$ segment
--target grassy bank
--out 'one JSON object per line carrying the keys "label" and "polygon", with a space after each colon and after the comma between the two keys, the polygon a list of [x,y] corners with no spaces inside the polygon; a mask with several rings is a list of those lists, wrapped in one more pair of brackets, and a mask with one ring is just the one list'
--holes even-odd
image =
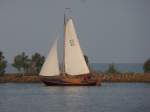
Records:
{"label": "grassy bank", "polygon": [[26,74],[22,76],[23,75],[15,74],[6,74],[1,76],[0,77],[0,83],[14,82],[17,83],[33,83],[40,82],[40,80],[38,76],[39,75],[34,75]]}
{"label": "grassy bank", "polygon": [[124,73],[122,74],[100,74],[100,76],[103,82],[150,82],[150,74],[138,73]]}
{"label": "grassy bank", "polygon": [[[150,82],[150,73],[144,74],[146,73],[130,73],[114,74],[107,74],[95,72],[93,74],[101,78],[102,82]],[[39,75],[24,74],[25,75],[13,74],[4,74],[6,75],[1,76],[3,75],[0,75],[0,83],[5,83],[9,82],[22,83],[20,82],[25,83],[33,83],[40,82],[40,80],[38,76]]]}

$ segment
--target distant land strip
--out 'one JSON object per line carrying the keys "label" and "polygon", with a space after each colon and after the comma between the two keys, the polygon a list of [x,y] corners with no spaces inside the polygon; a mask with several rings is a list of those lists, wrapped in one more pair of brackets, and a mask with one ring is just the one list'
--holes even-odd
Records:
{"label": "distant land strip", "polygon": [[[100,78],[102,82],[144,82],[148,83],[146,82],[150,83],[150,73],[130,73],[114,74],[110,74],[100,73],[94,72],[93,75],[95,75]],[[12,83],[10,82],[15,83],[39,83],[41,82],[39,76],[35,74],[34,75],[28,74],[21,75],[15,74],[14,74],[8,73],[10,74],[0,75],[0,83]]]}

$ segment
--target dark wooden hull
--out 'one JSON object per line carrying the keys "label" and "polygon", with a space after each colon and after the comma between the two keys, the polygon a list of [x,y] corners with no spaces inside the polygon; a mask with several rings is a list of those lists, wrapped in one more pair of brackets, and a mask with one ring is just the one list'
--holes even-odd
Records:
{"label": "dark wooden hull", "polygon": [[54,76],[50,76],[48,77],[40,77],[41,80],[45,85],[50,86],[100,86],[101,84],[100,80],[96,79],[92,79],[86,80],[86,81],[81,78],[71,77],[68,78],[67,76],[67,78],[65,77],[66,78],[58,76],[52,77]]}

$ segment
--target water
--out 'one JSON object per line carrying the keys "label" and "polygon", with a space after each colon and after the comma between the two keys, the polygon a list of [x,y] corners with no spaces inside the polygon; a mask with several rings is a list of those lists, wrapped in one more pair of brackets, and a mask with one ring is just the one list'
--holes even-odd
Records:
{"label": "water", "polygon": [[[139,73],[143,72],[143,64],[141,63],[115,63],[114,65],[117,70],[121,72],[141,72]],[[108,69],[109,63],[91,63],[90,66],[92,70],[103,71],[104,72]],[[17,73],[17,71],[13,66],[12,68],[11,64],[8,64],[8,68],[7,66],[6,71],[9,73]]]}
{"label": "water", "polygon": [[38,83],[39,84],[23,84],[8,83],[4,84],[0,84],[0,112],[150,112],[150,84],[148,83],[103,83],[101,87],[56,87],[47,87],[42,84]]}

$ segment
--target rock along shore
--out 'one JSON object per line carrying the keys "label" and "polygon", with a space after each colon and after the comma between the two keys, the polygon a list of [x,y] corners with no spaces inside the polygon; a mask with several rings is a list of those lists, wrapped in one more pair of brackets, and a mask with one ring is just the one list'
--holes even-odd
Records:
{"label": "rock along shore", "polygon": [[[100,78],[102,82],[150,82],[150,73],[129,73],[113,74],[109,74],[94,72],[93,75],[95,75]],[[0,75],[0,83],[6,83],[10,82],[19,83],[37,83],[41,82],[39,76],[35,74],[34,75],[28,74],[21,75],[17,74],[6,74],[4,75]]]}

